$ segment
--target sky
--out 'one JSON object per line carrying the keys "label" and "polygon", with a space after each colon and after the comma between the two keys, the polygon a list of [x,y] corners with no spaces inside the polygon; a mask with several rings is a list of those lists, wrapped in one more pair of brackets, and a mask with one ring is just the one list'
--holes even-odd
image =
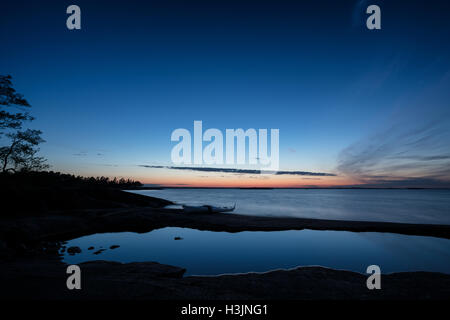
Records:
{"label": "sky", "polygon": [[[169,186],[242,187],[323,187],[360,185],[379,187],[450,187],[450,120],[449,111],[450,79],[450,25],[448,1],[324,1],[78,1],[13,1],[2,3],[0,13],[0,74],[12,74],[14,86],[32,105],[32,115],[37,118],[28,127],[42,130],[46,143],[42,144],[40,153],[47,158],[52,170],[90,176],[129,177],[148,184]],[[251,165],[183,165],[181,169],[171,161],[171,152],[176,143],[171,141],[171,133],[179,127],[193,131],[194,121],[202,121],[204,129],[279,129],[279,154],[281,174],[256,174]],[[381,30],[367,30],[365,9],[373,3],[381,7]],[[66,9],[71,3],[81,7],[81,30],[68,30]]]}

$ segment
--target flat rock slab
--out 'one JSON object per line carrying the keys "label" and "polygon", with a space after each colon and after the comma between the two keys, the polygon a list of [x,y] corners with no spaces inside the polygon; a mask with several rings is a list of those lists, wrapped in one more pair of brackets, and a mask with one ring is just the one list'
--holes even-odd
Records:
{"label": "flat rock slab", "polygon": [[149,299],[153,300],[194,299],[220,300],[225,299],[253,299],[272,300],[277,299],[300,300],[330,299],[334,300],[411,299],[450,299],[450,275],[437,273],[421,272],[408,272],[382,275],[382,290],[368,290],[366,286],[367,276],[359,273],[316,267],[305,267],[289,270],[278,270],[265,273],[254,273],[203,277],[199,276],[183,277],[185,269],[152,262],[132,263],[122,263],[103,261],[93,261],[80,264],[82,275],[82,290],[67,290],[66,285],[66,265],[55,259],[28,259],[0,263],[0,279],[2,286],[0,297],[10,299],[117,299]]}
{"label": "flat rock slab", "polygon": [[56,213],[43,217],[38,217],[0,220],[0,233],[3,239],[9,242],[14,241],[34,242],[44,240],[67,240],[95,233],[114,232],[145,232],[164,227],[175,227],[192,228],[201,230],[235,232],[248,231],[272,231],[309,229],[314,230],[328,230],[362,232],[388,232],[409,235],[432,236],[450,239],[450,225],[409,224],[405,223],[350,221],[279,217],[263,217],[232,214],[186,214],[176,209],[133,208],[125,209],[89,210],[74,212],[70,215],[66,213]]}

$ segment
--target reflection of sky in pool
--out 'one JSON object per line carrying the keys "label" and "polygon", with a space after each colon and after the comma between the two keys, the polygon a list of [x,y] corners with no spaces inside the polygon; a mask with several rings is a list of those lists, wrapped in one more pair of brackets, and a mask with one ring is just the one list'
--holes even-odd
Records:
{"label": "reflection of sky in pool", "polygon": [[[406,271],[433,271],[450,273],[450,240],[430,237],[409,236],[386,233],[358,233],[338,231],[315,231],[311,230],[266,232],[246,232],[234,233],[202,231],[191,229],[170,227],[156,230],[143,234],[129,232],[96,234],[68,241],[67,246],[79,246],[83,252],[72,256],[65,254],[64,261],[71,264],[94,260],[106,260],[123,262],[152,261],[187,268],[186,275],[207,275],[256,271],[261,272],[281,268],[292,268],[297,266],[318,265],[338,269],[351,270],[364,273],[368,265],[376,264],[380,266],[383,273]],[[92,253],[102,247],[108,249],[97,256]],[[110,245],[120,245],[118,249],[110,250]],[[86,250],[91,246],[95,246],[94,250]],[[174,240],[175,237],[182,237],[182,240]]]}

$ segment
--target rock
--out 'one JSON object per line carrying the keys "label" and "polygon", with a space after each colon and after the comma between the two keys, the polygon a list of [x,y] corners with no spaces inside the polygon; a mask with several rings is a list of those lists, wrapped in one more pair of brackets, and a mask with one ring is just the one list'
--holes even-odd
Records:
{"label": "rock", "polygon": [[97,255],[101,253],[107,249],[100,249],[96,251],[92,254],[94,254]]}
{"label": "rock", "polygon": [[184,268],[168,265],[161,264],[156,262],[143,262],[123,263],[108,261],[96,260],[98,261],[91,261],[80,263],[80,269],[88,271],[90,275],[96,278],[113,278],[119,281],[139,281],[159,278],[166,279],[164,278],[182,279],[186,269]]}
{"label": "rock", "polygon": [[49,248],[59,248],[60,246],[61,245],[57,242],[47,242],[42,246]]}
{"label": "rock", "polygon": [[120,247],[120,245],[113,245],[109,247],[111,248],[109,249],[115,249]]}
{"label": "rock", "polygon": [[[0,300],[16,300],[33,299],[37,300],[84,299],[90,300],[107,299],[156,299],[171,300],[175,299],[222,300],[226,299],[253,300],[341,300],[418,300],[423,299],[448,300],[450,296],[450,274],[426,272],[410,272],[382,274],[382,290],[368,290],[366,285],[367,275],[343,270],[336,270],[320,267],[303,267],[286,270],[277,270],[268,272],[213,276],[183,276],[185,269],[151,262],[120,263],[100,260],[80,263],[84,285],[82,295],[76,295],[65,287],[67,265],[58,259],[46,256],[40,259],[32,258],[10,259],[0,263],[0,278],[2,286],[0,292]],[[36,287],[40,289],[37,296]]]}
{"label": "rock", "polygon": [[73,247],[69,247],[67,250],[68,253],[72,255],[79,253],[83,252],[82,251],[78,246],[71,246]]}
{"label": "rock", "polygon": [[3,251],[7,249],[7,246],[5,242],[0,240],[0,251]]}

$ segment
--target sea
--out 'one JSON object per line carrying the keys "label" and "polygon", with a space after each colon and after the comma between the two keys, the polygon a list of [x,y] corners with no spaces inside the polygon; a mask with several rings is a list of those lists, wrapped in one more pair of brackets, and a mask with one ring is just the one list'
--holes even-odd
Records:
{"label": "sea", "polygon": [[450,190],[422,189],[208,189],[186,188],[171,188],[167,189],[131,191],[136,193],[166,199],[179,204],[198,205],[207,204],[221,206],[237,205],[234,213],[248,215],[280,217],[292,217],[343,220],[394,222],[428,224],[450,224]]}

